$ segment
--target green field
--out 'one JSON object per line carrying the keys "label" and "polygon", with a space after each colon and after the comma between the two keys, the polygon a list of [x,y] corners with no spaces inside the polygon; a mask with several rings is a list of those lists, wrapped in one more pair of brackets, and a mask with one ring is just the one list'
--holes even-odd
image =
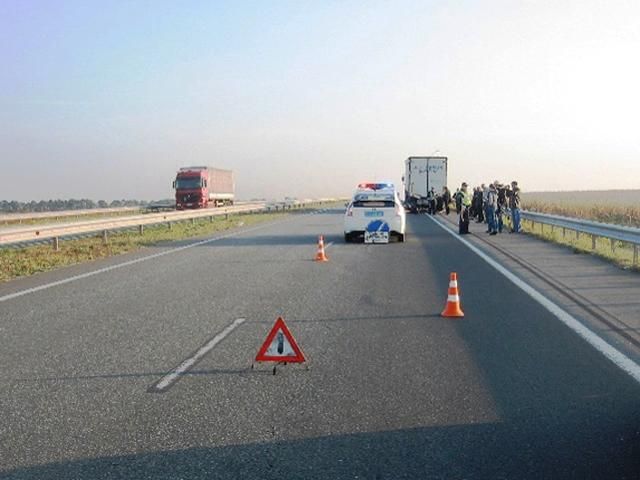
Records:
{"label": "green field", "polygon": [[608,190],[586,191],[570,191],[548,192],[526,192],[522,193],[524,201],[533,201],[566,205],[575,205],[579,206],[590,205],[632,206],[640,206],[640,189],[634,190]]}
{"label": "green field", "polygon": [[[640,228],[640,190],[608,190],[603,191],[543,192],[529,192],[523,194],[523,208],[527,210],[632,227]],[[529,222],[522,222],[526,231],[544,240],[569,246],[576,253],[585,253],[597,255],[611,261],[624,268],[638,269],[638,265],[633,265],[634,255],[634,245],[602,238],[595,238],[595,245],[591,236],[570,231],[563,232],[560,228],[552,229],[549,225],[533,224]]]}
{"label": "green field", "polygon": [[523,193],[523,208],[527,210],[578,218],[614,224],[636,227],[640,227],[640,190],[608,190],[606,191],[542,192],[531,192]]}

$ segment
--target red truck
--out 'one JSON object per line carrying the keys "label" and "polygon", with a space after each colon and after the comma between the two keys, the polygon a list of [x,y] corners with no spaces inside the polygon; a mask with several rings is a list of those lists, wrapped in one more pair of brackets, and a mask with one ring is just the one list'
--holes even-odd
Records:
{"label": "red truck", "polygon": [[233,204],[235,187],[233,173],[231,170],[226,170],[205,166],[195,166],[193,167],[183,167],[178,170],[173,186],[176,191],[176,208],[180,210],[188,208],[192,209],[199,208],[206,208],[210,206],[221,206]]}

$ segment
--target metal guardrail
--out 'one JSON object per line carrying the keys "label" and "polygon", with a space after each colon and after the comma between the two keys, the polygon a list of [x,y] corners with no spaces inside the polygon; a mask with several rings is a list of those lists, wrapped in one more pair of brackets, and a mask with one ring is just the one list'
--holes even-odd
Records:
{"label": "metal guardrail", "polygon": [[105,215],[126,213],[141,210],[143,207],[116,207],[112,208],[99,208],[89,209],[67,210],[58,211],[36,212],[0,214],[0,223],[8,224],[11,223],[21,223],[24,221],[28,221],[46,219],[55,219],[69,217],[78,217],[90,215]]}
{"label": "metal guardrail", "polygon": [[29,244],[51,242],[56,251],[59,247],[59,239],[74,239],[92,236],[102,233],[103,242],[107,242],[108,232],[124,230],[138,229],[141,235],[144,231],[144,227],[162,224],[166,224],[170,227],[171,223],[189,220],[194,221],[200,218],[214,217],[218,216],[245,213],[251,213],[288,210],[337,201],[333,199],[323,199],[298,202],[280,202],[268,204],[260,203],[205,209],[188,210],[145,214],[126,217],[114,218],[62,224],[54,224],[25,227],[9,230],[0,230],[0,248],[12,246],[23,247]]}
{"label": "metal guardrail", "polygon": [[611,249],[615,250],[615,241],[624,242],[633,245],[633,264],[638,266],[638,252],[640,244],[640,228],[628,227],[560,216],[529,211],[521,211],[521,218],[529,221],[563,229],[563,232],[568,229],[576,232],[576,236],[582,233],[592,236],[592,249],[596,249],[596,242],[597,238],[606,238],[611,240]]}

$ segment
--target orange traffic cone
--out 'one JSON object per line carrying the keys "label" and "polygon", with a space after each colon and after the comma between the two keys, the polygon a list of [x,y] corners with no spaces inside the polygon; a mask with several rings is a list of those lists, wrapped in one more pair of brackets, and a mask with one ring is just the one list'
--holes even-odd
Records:
{"label": "orange traffic cone", "polygon": [[320,262],[326,262],[329,260],[328,259],[325,253],[324,242],[323,236],[321,234],[319,237],[317,255],[316,253],[315,261]]}
{"label": "orange traffic cone", "polygon": [[441,316],[446,317],[464,317],[464,314],[460,306],[460,300],[457,283],[457,275],[454,271],[450,275],[450,280],[449,285],[447,302],[446,306],[444,310],[441,314]]}

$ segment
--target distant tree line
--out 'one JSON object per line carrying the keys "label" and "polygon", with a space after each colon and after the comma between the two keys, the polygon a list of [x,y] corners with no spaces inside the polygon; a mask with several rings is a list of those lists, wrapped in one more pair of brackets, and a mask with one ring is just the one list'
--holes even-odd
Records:
{"label": "distant tree line", "polygon": [[114,200],[110,202],[103,200],[94,201],[89,199],[72,199],[64,200],[58,199],[56,200],[46,200],[25,202],[0,200],[0,212],[14,213],[23,212],[39,212],[71,210],[107,208],[145,206],[148,202],[135,200]]}

